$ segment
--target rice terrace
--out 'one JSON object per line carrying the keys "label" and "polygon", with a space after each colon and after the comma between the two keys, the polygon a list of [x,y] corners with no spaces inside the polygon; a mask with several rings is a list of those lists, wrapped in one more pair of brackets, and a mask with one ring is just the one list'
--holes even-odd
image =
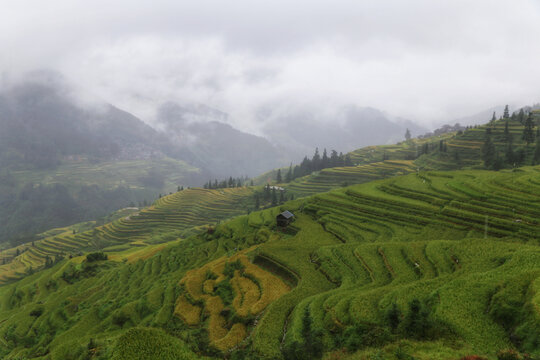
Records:
{"label": "rice terrace", "polygon": [[5,54],[0,57],[0,360],[540,360],[540,138],[539,65],[540,4],[534,0],[421,1],[255,1],[175,0],[117,2],[58,0],[46,2],[26,1],[5,3],[0,14],[0,42]]}

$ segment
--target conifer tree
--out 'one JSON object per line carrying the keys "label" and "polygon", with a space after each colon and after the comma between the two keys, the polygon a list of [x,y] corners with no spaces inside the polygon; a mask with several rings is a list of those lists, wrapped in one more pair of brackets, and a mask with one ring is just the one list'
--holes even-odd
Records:
{"label": "conifer tree", "polygon": [[492,123],[496,121],[496,112],[493,112],[493,115],[491,120],[490,123]]}
{"label": "conifer tree", "polygon": [[503,116],[504,119],[508,119],[510,116],[509,112],[509,108],[507,104],[504,109]]}
{"label": "conifer tree", "polygon": [[292,163],[291,163],[288,171],[286,175],[285,180],[287,183],[291,182],[293,180],[293,176]]}
{"label": "conifer tree", "polygon": [[321,161],[321,169],[323,169],[329,167],[329,159],[328,157],[326,147],[323,151],[323,153]]}
{"label": "conifer tree", "polygon": [[272,206],[276,206],[277,204],[277,198],[276,189],[274,186],[272,189]]}
{"label": "conifer tree", "polygon": [[339,158],[338,154],[336,150],[332,150],[331,152],[330,161],[330,165],[331,167],[335,167],[339,166]]}
{"label": "conifer tree", "polygon": [[284,195],[284,191],[282,190],[280,190],[280,195],[279,202],[280,204],[284,203],[285,200]]}
{"label": "conifer tree", "polygon": [[281,169],[278,169],[276,178],[276,182],[278,183],[282,183],[282,180]]}
{"label": "conifer tree", "polygon": [[405,136],[406,141],[410,141],[411,139],[411,134],[409,129],[407,127],[406,131]]}
{"label": "conifer tree", "polygon": [[525,127],[523,131],[523,140],[526,142],[527,146],[531,143],[533,143],[535,139],[534,125],[533,116],[532,112],[530,112],[525,122],[524,127]]}
{"label": "conifer tree", "polygon": [[318,148],[316,148],[314,155],[312,159],[312,167],[314,171],[320,170],[321,168],[321,159],[319,153]]}
{"label": "conifer tree", "polygon": [[524,123],[525,119],[525,114],[523,108],[521,109],[520,110],[518,114],[518,118],[517,116],[519,122],[522,124]]}
{"label": "conifer tree", "polygon": [[257,194],[255,194],[255,208],[256,210],[260,208],[260,202],[259,195]]}

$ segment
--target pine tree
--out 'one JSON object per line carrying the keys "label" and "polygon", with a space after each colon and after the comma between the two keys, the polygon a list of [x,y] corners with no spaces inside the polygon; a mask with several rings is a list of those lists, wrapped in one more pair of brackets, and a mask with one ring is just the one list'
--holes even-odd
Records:
{"label": "pine tree", "polygon": [[323,151],[323,153],[321,161],[321,169],[328,168],[329,166],[329,159],[328,157],[326,147]]}
{"label": "pine tree", "polygon": [[255,208],[256,210],[260,208],[260,202],[259,195],[257,194],[255,194]]}
{"label": "pine tree", "polygon": [[339,158],[338,154],[336,150],[332,150],[331,152],[330,161],[330,165],[331,167],[335,167],[339,166]]}
{"label": "pine tree", "polygon": [[410,141],[411,139],[411,134],[409,129],[407,127],[406,131],[405,136],[406,141]]}
{"label": "pine tree", "polygon": [[278,169],[276,178],[276,182],[278,183],[282,183],[282,180],[281,169]]}
{"label": "pine tree", "polygon": [[518,116],[517,118],[520,123],[523,124],[525,120],[525,114],[523,108],[519,110]]}
{"label": "pine tree", "polygon": [[287,183],[291,182],[293,180],[293,176],[292,163],[291,163],[288,171],[286,175],[285,180]]}
{"label": "pine tree", "polygon": [[284,191],[282,190],[281,189],[280,194],[279,202],[280,204],[284,203],[285,200],[284,195]]}
{"label": "pine tree", "polygon": [[507,104],[504,109],[503,117],[504,119],[508,119],[510,117],[509,110],[509,108]]}
{"label": "pine tree", "polygon": [[491,120],[490,123],[492,123],[496,121],[496,112],[493,112],[493,115]]}
{"label": "pine tree", "polygon": [[321,169],[321,159],[319,153],[318,148],[316,148],[314,155],[312,159],[312,168],[315,172],[316,171]]}
{"label": "pine tree", "polygon": [[530,112],[529,115],[526,120],[524,126],[523,134],[522,139],[526,142],[527,146],[531,143],[533,143],[535,139],[534,125],[533,116],[532,112]]}
{"label": "pine tree", "polygon": [[272,189],[272,206],[276,206],[277,204],[277,198],[276,189],[274,186]]}

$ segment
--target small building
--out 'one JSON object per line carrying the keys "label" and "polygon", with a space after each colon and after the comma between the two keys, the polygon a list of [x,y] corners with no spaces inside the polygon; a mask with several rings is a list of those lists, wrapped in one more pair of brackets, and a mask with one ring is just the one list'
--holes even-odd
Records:
{"label": "small building", "polygon": [[276,216],[276,221],[278,226],[282,227],[286,227],[287,226],[292,222],[294,218],[294,214],[289,211],[284,211]]}

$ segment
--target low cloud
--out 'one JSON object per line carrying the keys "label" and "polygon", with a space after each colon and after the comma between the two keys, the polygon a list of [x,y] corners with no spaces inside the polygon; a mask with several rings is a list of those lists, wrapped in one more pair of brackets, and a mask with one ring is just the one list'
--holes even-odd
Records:
{"label": "low cloud", "polygon": [[111,3],[99,0],[94,2],[58,1],[51,5],[25,1],[18,2],[0,16],[0,44],[10,52],[0,60],[1,73],[11,76],[38,68],[48,68],[61,72],[80,88],[133,113],[149,123],[154,122],[157,107],[167,101],[208,104],[230,114],[231,124],[257,134],[266,122],[286,112],[308,110],[317,114],[328,113],[343,105],[371,106],[428,126],[471,114],[499,104],[523,105],[537,101],[540,76],[537,63],[540,53],[536,43],[540,30],[540,11],[538,3],[532,0],[506,1],[359,1],[312,1],[284,2],[240,1],[226,4],[220,1],[183,2],[159,1],[146,4],[123,1]]}

